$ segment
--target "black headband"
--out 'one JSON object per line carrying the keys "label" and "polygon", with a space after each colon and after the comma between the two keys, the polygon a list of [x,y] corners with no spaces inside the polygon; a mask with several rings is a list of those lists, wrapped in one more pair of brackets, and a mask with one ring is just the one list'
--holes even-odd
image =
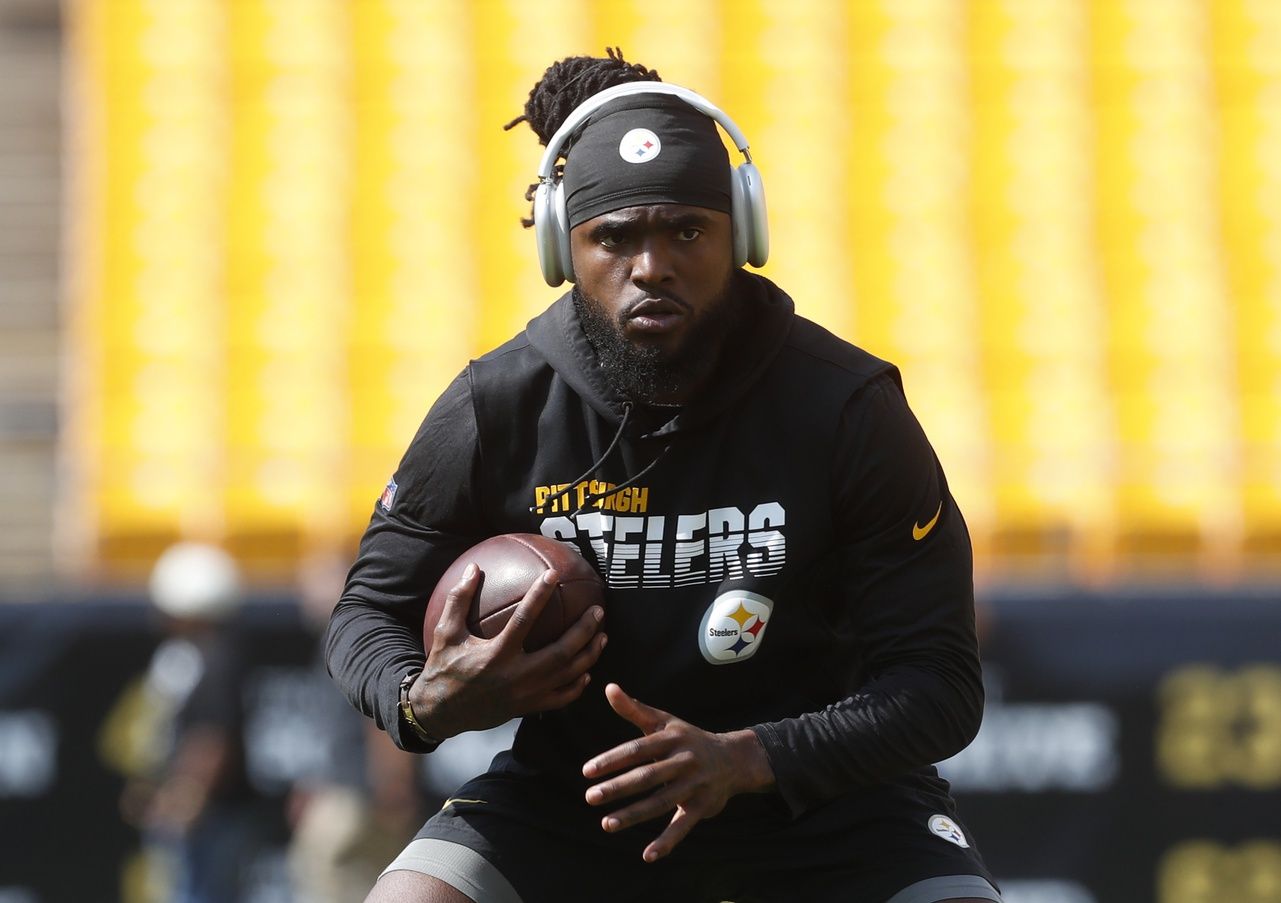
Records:
{"label": "black headband", "polygon": [[672,95],[640,94],[623,97],[602,107],[589,120],[567,154],[563,180],[570,229],[599,215],[630,206],[667,203],[697,206],[731,213],[730,162],[713,120]]}

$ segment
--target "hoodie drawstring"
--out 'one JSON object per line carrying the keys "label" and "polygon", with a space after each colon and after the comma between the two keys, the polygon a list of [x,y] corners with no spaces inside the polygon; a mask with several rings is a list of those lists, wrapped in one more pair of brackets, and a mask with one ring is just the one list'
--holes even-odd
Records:
{"label": "hoodie drawstring", "polygon": [[[594,474],[609,458],[623,436],[633,410],[633,403],[629,401],[623,404],[623,415],[614,436],[606,449],[592,465],[581,475],[566,485],[564,489],[552,494],[540,504],[528,507],[531,513],[542,513],[548,507],[567,495]],[[588,494],[580,505],[568,516],[575,518],[591,505],[603,500],[632,485],[651,471],[670,449],[668,444],[658,456],[638,473],[607,492],[600,494]]]}
{"label": "hoodie drawstring", "polygon": [[588,493],[576,510],[568,516],[572,519],[576,518],[589,507],[612,496],[633,485],[649,473],[662,459],[672,447],[668,444],[653,460],[636,474],[606,492],[598,494]]}

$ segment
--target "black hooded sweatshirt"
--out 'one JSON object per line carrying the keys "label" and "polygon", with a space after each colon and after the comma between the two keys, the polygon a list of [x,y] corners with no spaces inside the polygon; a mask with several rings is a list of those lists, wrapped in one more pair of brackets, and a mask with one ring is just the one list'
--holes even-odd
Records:
{"label": "black hooded sweatshirt", "polygon": [[[945,797],[947,790],[931,766],[969,743],[981,719],[982,691],[973,616],[972,562],[968,534],[935,455],[905,400],[897,369],[796,315],[790,298],[765,278],[740,271],[735,278],[747,312],[706,390],[655,429],[653,417],[629,416],[613,453],[604,455],[623,423],[626,405],[605,380],[567,294],[502,347],[469,364],[430,411],[376,507],[327,635],[328,667],[351,700],[408,750],[429,751],[397,718],[399,681],[423,666],[422,625],[427,597],[455,557],[484,537],[513,532],[543,533],[573,543],[605,579],[607,645],[584,696],[563,710],[523,719],[512,751],[492,767],[542,775],[582,797],[584,761],[637,734],[604,700],[603,686],[616,680],[630,695],[712,732],[751,727],[764,745],[782,802],[793,815],[869,787]],[[596,471],[561,497],[554,495],[598,461]]]}

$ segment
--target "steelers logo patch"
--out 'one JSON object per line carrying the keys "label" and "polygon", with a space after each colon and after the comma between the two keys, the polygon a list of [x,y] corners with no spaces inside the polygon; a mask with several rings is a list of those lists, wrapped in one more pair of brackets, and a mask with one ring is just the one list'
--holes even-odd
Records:
{"label": "steelers logo patch", "polygon": [[962,848],[968,848],[969,844],[961,828],[947,816],[940,814],[934,814],[928,821],[928,828],[933,834]]}
{"label": "steelers logo patch", "polygon": [[726,664],[742,661],[754,655],[763,641],[765,632],[772,614],[773,602],[765,596],[737,589],[718,596],[709,607],[701,622],[699,638],[700,649],[705,659],[712,664]]}
{"label": "steelers logo patch", "polygon": [[649,129],[641,128],[630,129],[622,138],[619,147],[619,152],[622,159],[630,163],[646,163],[656,158],[661,152],[661,143],[657,135]]}

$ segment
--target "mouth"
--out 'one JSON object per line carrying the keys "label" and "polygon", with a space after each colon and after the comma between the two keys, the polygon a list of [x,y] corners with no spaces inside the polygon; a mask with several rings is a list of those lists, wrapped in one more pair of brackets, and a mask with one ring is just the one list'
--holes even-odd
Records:
{"label": "mouth", "polygon": [[650,334],[660,334],[669,332],[677,328],[687,315],[686,305],[674,299],[669,298],[649,297],[631,306],[623,317],[625,327],[631,331]]}

